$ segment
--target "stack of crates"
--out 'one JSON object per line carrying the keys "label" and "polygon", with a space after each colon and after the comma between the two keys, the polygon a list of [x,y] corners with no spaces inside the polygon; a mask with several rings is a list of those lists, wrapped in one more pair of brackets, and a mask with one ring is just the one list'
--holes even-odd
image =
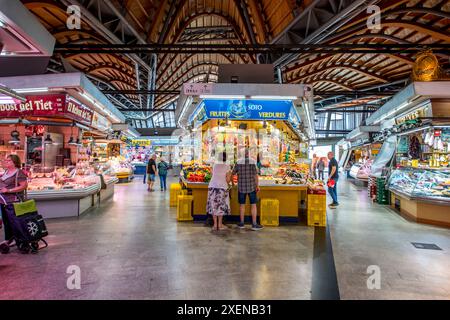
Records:
{"label": "stack of crates", "polygon": [[377,178],[373,177],[369,177],[368,186],[368,197],[373,200],[376,201],[377,195]]}
{"label": "stack of crates", "polygon": [[277,199],[265,198],[261,199],[260,217],[260,221],[261,225],[266,226],[279,226],[279,200]]}
{"label": "stack of crates", "polygon": [[307,207],[308,205],[307,222],[308,226],[317,226],[326,227],[326,194],[308,194],[308,200]]}
{"label": "stack of crates", "polygon": [[389,204],[389,193],[387,189],[386,188],[386,178],[384,177],[380,178],[377,178],[376,183],[377,193],[376,202],[380,204]]}
{"label": "stack of crates", "polygon": [[193,196],[191,195],[180,195],[176,198],[178,199],[177,204],[177,220],[180,221],[193,221],[192,210]]}
{"label": "stack of crates", "polygon": [[177,198],[181,193],[181,187],[180,183],[174,183],[170,185],[170,207],[176,207],[177,205]]}

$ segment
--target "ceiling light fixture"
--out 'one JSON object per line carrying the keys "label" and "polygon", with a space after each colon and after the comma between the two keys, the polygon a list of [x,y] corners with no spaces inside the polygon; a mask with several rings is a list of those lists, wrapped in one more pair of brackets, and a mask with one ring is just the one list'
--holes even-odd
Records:
{"label": "ceiling light fixture", "polygon": [[28,88],[14,89],[12,89],[18,93],[33,93],[42,92],[46,92],[50,89],[47,87],[42,87],[38,88]]}
{"label": "ceiling light fixture", "polygon": [[250,99],[259,100],[295,100],[299,98],[296,96],[266,96],[260,95],[262,96],[256,95],[254,96],[250,96]]}
{"label": "ceiling light fixture", "polygon": [[16,129],[12,131],[10,135],[11,135],[11,139],[9,141],[10,144],[19,144],[20,142],[20,137],[19,139],[20,134]]}
{"label": "ceiling light fixture", "polygon": [[244,99],[247,97],[244,95],[200,95],[200,98],[203,99],[229,99]]}
{"label": "ceiling light fixture", "polygon": [[44,141],[44,144],[52,144],[53,142],[53,141],[50,136],[50,134],[47,134],[47,136]]}

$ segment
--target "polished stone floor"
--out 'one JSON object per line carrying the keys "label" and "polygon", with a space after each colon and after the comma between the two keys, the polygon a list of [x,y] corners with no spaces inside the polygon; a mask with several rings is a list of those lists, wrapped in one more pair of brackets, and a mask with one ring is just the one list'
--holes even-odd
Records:
{"label": "polished stone floor", "polygon": [[[50,234],[47,238],[50,246],[35,255],[21,255],[15,249],[9,255],[0,255],[0,299],[311,299],[315,228],[299,225],[294,225],[269,228],[256,232],[234,228],[221,232],[212,232],[202,223],[176,222],[176,208],[169,208],[169,194],[161,192],[147,193],[141,179],[132,183],[117,186],[114,198],[78,218],[47,220],[47,226]],[[386,207],[370,203],[365,190],[344,180],[339,184],[340,208],[329,212],[328,220],[341,299],[450,299],[450,230],[408,222]],[[367,289],[368,265],[378,265],[381,275],[381,288],[372,290]],[[69,290],[66,283],[72,279],[66,270],[72,265],[79,266],[81,273],[81,289]],[[436,243],[443,251],[415,249],[410,242]]]}

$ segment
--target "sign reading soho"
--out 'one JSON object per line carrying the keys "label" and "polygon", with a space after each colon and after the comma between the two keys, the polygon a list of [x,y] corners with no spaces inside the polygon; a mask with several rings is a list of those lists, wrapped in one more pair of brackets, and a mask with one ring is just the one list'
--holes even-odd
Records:
{"label": "sign reading soho", "polygon": [[72,100],[68,99],[67,95],[63,94],[55,94],[51,95],[27,96],[25,102],[18,104],[10,104],[0,105],[0,117],[7,118],[18,118],[28,116],[57,117],[63,117],[72,119],[76,121],[90,125],[93,117],[93,112],[89,109]]}

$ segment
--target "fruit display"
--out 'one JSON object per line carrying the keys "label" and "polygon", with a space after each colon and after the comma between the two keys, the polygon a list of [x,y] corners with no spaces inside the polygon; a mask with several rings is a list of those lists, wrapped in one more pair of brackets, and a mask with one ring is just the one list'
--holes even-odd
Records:
{"label": "fruit display", "polygon": [[183,166],[183,175],[186,180],[190,182],[199,182],[208,183],[211,179],[211,167],[206,165],[199,165],[196,164],[188,166]]}
{"label": "fruit display", "polygon": [[281,153],[280,154],[280,158],[279,158],[281,162],[294,163],[295,163],[296,160],[295,153],[294,151],[289,151]]}
{"label": "fruit display", "polygon": [[325,186],[323,181],[321,180],[315,180],[311,178],[310,177],[307,181],[307,185],[309,190],[313,193],[325,193]]}
{"label": "fruit display", "polygon": [[[290,172],[290,174],[295,176],[294,174],[301,174],[301,177],[305,177],[309,176],[309,174],[310,168],[308,164],[304,163],[291,163],[287,164],[283,164],[279,167],[278,171],[278,175],[283,175],[287,173],[288,172]],[[299,177],[298,175],[296,176]]]}

